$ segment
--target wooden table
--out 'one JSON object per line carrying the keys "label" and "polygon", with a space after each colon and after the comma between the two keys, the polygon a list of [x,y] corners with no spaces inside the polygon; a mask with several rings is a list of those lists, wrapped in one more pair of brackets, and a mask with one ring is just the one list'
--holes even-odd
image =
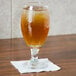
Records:
{"label": "wooden table", "polygon": [[68,35],[56,36],[52,36],[48,37],[46,42],[44,46],[42,47],[40,52],[39,53],[39,58],[50,58],[48,59],[52,61],[56,64],[60,66],[61,66],[62,69],[60,71],[50,72],[33,73],[27,74],[20,74],[10,63],[10,61],[15,60],[26,60],[30,59],[30,53],[29,49],[25,44],[23,40],[24,39],[19,38],[11,39],[0,39],[0,76],[76,76],[76,34],[72,35]]}

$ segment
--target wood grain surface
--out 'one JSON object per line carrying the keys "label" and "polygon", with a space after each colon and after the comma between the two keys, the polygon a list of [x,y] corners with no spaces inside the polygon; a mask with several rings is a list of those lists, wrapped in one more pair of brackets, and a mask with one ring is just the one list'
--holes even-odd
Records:
{"label": "wood grain surface", "polygon": [[0,39],[0,76],[76,76],[76,34],[72,34],[74,35],[66,35],[56,36],[52,36],[48,37],[45,43],[42,47],[41,49],[40,47],[39,58],[50,58],[48,59],[52,61],[56,64],[59,65],[62,69],[60,71],[50,72],[32,73],[26,74],[20,74],[17,69],[14,68],[10,63],[10,61],[15,60],[15,61],[18,60],[26,60],[30,59],[30,48],[26,46],[26,45],[23,39],[22,38],[6,39]]}

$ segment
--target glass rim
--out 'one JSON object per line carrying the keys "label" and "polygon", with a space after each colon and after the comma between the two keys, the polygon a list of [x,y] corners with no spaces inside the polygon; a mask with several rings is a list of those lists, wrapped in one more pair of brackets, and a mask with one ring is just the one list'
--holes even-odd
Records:
{"label": "glass rim", "polygon": [[42,2],[36,1],[33,2],[34,1],[28,2],[22,7],[25,8],[28,6],[34,7],[35,6],[39,7],[48,8],[48,5],[46,5]]}

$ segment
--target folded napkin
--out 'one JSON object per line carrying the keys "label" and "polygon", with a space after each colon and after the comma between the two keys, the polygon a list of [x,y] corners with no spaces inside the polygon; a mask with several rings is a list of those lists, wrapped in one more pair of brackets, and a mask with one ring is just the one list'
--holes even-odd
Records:
{"label": "folded napkin", "polygon": [[41,69],[40,67],[34,68],[30,68],[30,63],[29,65],[30,61],[29,60],[15,61],[11,61],[11,64],[21,73],[27,73],[36,72],[49,71],[56,71],[62,69],[60,67],[56,65],[52,62],[47,59],[49,58],[43,58],[45,59],[40,59],[38,60],[41,66]]}

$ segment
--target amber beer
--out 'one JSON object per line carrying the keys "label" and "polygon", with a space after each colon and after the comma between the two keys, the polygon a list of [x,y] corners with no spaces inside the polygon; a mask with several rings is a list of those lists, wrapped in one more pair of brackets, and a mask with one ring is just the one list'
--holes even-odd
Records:
{"label": "amber beer", "polygon": [[49,14],[46,12],[48,12],[46,8],[37,6],[29,6],[25,7],[22,13],[21,20],[21,28],[24,39],[27,45],[31,47],[40,47],[42,44],[43,46],[43,44],[45,41],[48,34],[49,28]]}

